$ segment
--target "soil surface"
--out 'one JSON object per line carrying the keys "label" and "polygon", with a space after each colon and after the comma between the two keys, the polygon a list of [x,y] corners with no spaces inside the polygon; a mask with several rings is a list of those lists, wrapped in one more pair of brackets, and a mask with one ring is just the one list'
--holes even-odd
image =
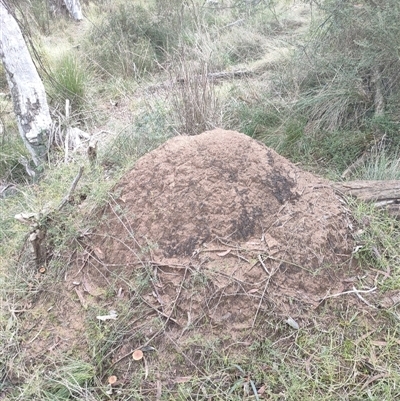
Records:
{"label": "soil surface", "polygon": [[[216,129],[197,136],[181,136],[171,139],[157,149],[141,158],[115,189],[115,196],[105,211],[101,224],[94,238],[94,263],[101,276],[109,280],[145,266],[151,266],[153,287],[146,300],[183,328],[198,320],[204,319],[227,326],[233,336],[236,330],[253,328],[260,313],[273,309],[279,316],[300,315],[305,311],[316,308],[324,297],[347,288],[353,244],[350,219],[344,206],[328,182],[302,170],[262,144],[241,133]],[[101,280],[91,277],[91,287],[103,287]]]}
{"label": "soil surface", "polygon": [[[305,327],[324,314],[330,302],[335,302],[335,310],[340,310],[343,297],[332,296],[352,289],[359,273],[351,258],[354,242],[352,236],[352,222],[344,203],[335,193],[329,182],[302,170],[262,144],[243,134],[218,129],[195,136],[181,136],[173,138],[157,149],[141,158],[115,188],[106,207],[98,214],[99,222],[84,246],[69,256],[73,266],[68,267],[63,282],[50,289],[58,294],[56,304],[48,306],[45,302],[38,303],[26,316],[26,321],[38,328],[24,346],[24,353],[34,358],[57,358],[57,354],[77,351],[84,359],[93,343],[105,350],[103,365],[127,383],[133,375],[130,355],[134,349],[150,350],[148,356],[153,363],[167,365],[168,376],[160,376],[162,381],[188,374],[194,369],[191,361],[198,359],[205,340],[239,355],[246,355],[249,344],[267,337],[281,342],[282,331]],[[103,330],[114,330],[114,340],[101,342]],[[50,316],[45,323],[41,323],[43,314]],[[187,355],[183,364],[179,359],[180,354]],[[361,302],[354,296],[353,302]],[[154,382],[148,385],[154,390]],[[333,318],[328,312],[327,319]]]}

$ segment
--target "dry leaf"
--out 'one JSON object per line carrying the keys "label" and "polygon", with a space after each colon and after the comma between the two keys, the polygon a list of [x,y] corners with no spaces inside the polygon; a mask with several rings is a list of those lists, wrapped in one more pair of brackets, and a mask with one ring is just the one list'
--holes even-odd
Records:
{"label": "dry leaf", "polygon": [[373,340],[372,342],[371,340],[371,344],[377,346],[386,346],[387,344],[387,342],[385,341],[377,341]]}
{"label": "dry leaf", "polygon": [[231,249],[229,249],[225,251],[220,253],[217,253],[218,256],[223,257],[227,255],[231,252]]}
{"label": "dry leaf", "polygon": [[118,316],[118,315],[115,310],[111,310],[108,315],[96,316],[96,318],[102,321],[111,320],[116,320]]}
{"label": "dry leaf", "polygon": [[279,248],[279,242],[269,234],[267,232],[264,237],[264,240],[267,245],[270,251],[271,250],[275,248]]}
{"label": "dry leaf", "polygon": [[259,388],[257,393],[260,395],[264,394],[265,390],[266,390],[266,386],[264,385]]}
{"label": "dry leaf", "polygon": [[31,224],[33,220],[38,220],[39,218],[39,214],[37,213],[19,213],[21,214],[17,214],[13,217],[22,223],[25,224]]}
{"label": "dry leaf", "polygon": [[92,284],[86,276],[85,276],[82,281],[83,287],[84,290],[94,297],[96,297],[100,296],[104,294],[104,290]]}
{"label": "dry leaf", "polygon": [[256,292],[260,290],[257,288],[255,288],[250,290],[247,292],[250,294],[252,294]]}
{"label": "dry leaf", "polygon": [[82,293],[78,288],[74,287],[74,289],[76,293],[78,296],[80,302],[84,308],[85,309],[87,309],[87,304],[85,299]]}
{"label": "dry leaf", "polygon": [[299,325],[295,320],[290,317],[285,321],[285,322],[294,329],[297,330],[299,330]]}
{"label": "dry leaf", "polygon": [[132,354],[132,358],[137,361],[142,359],[143,357],[143,352],[139,349],[135,350],[134,350]]}
{"label": "dry leaf", "polygon": [[156,401],[161,400],[162,392],[162,385],[160,380],[157,380],[156,383]]}
{"label": "dry leaf", "polygon": [[102,250],[98,247],[94,248],[93,250],[95,254],[98,258],[98,259],[102,261],[103,259],[104,261],[104,254]]}
{"label": "dry leaf", "polygon": [[37,239],[37,235],[36,232],[32,232],[29,237],[29,241],[32,242],[36,240]]}
{"label": "dry leaf", "polygon": [[175,379],[175,383],[185,383],[191,380],[192,378],[192,376],[188,376],[184,377],[178,377]]}

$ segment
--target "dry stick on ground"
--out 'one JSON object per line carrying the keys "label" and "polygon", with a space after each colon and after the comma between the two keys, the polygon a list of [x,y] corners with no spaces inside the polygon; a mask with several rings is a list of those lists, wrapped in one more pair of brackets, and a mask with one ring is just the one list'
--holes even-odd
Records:
{"label": "dry stick on ground", "polygon": [[203,369],[200,368],[186,355],[175,341],[175,340],[168,335],[168,333],[166,333],[166,335],[175,346],[178,351],[190,362],[190,364],[194,366],[194,368],[206,378],[210,376],[206,374],[208,373],[201,370]]}
{"label": "dry stick on ground", "polygon": [[[178,294],[173,303],[173,306],[170,314],[168,315],[160,311],[156,308],[150,304],[144,299],[141,296],[141,301],[154,310],[159,314],[167,318],[167,319],[164,323],[162,328],[156,332],[153,336],[142,345],[138,348],[140,349],[145,347],[149,345],[151,341],[155,338],[162,332],[164,331],[167,324],[170,320],[179,325],[177,321],[176,320],[172,318],[172,313],[174,312],[176,304],[177,301],[180,296],[182,289],[184,281],[185,281],[188,268],[188,266],[187,265],[184,275]],[[126,354],[121,357],[110,366],[109,369],[111,368],[123,360],[131,355],[133,351],[130,351],[130,352]]]}
{"label": "dry stick on ground", "polygon": [[[309,269],[305,268],[305,267],[290,261],[284,259],[278,258],[268,255],[266,255],[266,259],[267,258],[277,262],[287,264],[301,269],[306,271],[310,273],[314,273]],[[226,243],[224,243],[221,239],[217,239],[223,244],[229,247],[233,250],[237,250],[238,251],[240,250],[248,252],[253,252],[258,251],[263,254],[267,253],[265,249],[248,249],[241,247],[238,245],[234,245]],[[250,262],[243,257],[241,258],[247,262]],[[236,255],[240,258],[242,256]],[[260,262],[256,262],[257,265]]]}
{"label": "dry stick on ground", "polygon": [[375,181],[362,180],[358,181],[352,181],[337,183],[332,183],[333,189],[341,195],[350,196],[365,202],[373,203],[376,208],[385,208],[389,214],[396,218],[400,218],[400,180]]}
{"label": "dry stick on ground", "polygon": [[374,287],[368,290],[357,290],[353,285],[353,289],[351,290],[326,296],[325,297],[321,299],[320,303],[321,303],[327,299],[337,297],[342,295],[351,294],[356,294],[359,299],[367,305],[375,309],[377,309],[375,306],[371,304],[363,298],[360,294],[361,293],[369,293],[374,292],[377,288],[378,287]]}
{"label": "dry stick on ground", "polygon": [[[216,79],[221,79],[238,78],[247,77],[251,76],[255,74],[254,71],[246,70],[238,70],[234,71],[227,71],[211,72],[207,74],[206,73],[207,78]],[[196,75],[189,78],[192,79],[200,79],[204,77],[201,75]],[[185,78],[178,78],[176,82],[181,83],[185,82]]]}
{"label": "dry stick on ground", "polygon": [[[244,281],[232,276],[225,273],[213,270],[205,267],[204,270],[206,270],[215,274],[219,275],[223,277],[232,279],[235,282],[243,287],[246,284],[250,286],[257,286],[262,284],[269,279],[265,279],[257,283],[249,282]],[[254,263],[253,267],[259,263],[258,261]]]}
{"label": "dry stick on ground", "polygon": [[[136,245],[140,248],[140,245],[136,239],[133,235],[133,228],[131,228],[129,229],[125,223],[122,220],[120,216],[115,210],[113,206],[109,203],[109,205],[112,211],[117,218],[123,226],[124,227],[126,231],[134,241]],[[143,263],[135,251],[134,253],[135,257],[144,264]],[[118,206],[118,204],[114,198],[112,197],[111,197],[115,204]]]}
{"label": "dry stick on ground", "polygon": [[[223,71],[205,74],[206,78],[213,80],[224,79],[239,79],[253,76],[258,74],[256,71],[248,70],[237,70],[235,71]],[[187,81],[192,80],[199,79],[203,79],[205,75],[197,75],[193,76],[189,76],[188,78],[178,78],[175,80],[171,80],[163,82],[163,83],[151,86],[147,89],[153,92],[157,90],[165,88],[170,89],[178,85],[181,85]]]}
{"label": "dry stick on ground", "polygon": [[83,257],[83,261],[81,265],[81,266],[78,271],[72,278],[76,278],[81,272],[86,265],[89,259],[92,255],[95,252],[92,250],[89,252],[86,251],[86,255]]}
{"label": "dry stick on ground", "polygon": [[278,269],[278,267],[277,267],[269,272],[269,271],[266,267],[263,260],[262,259],[261,255],[258,255],[259,262],[260,262],[264,269],[267,273],[269,277],[268,278],[266,284],[265,284],[263,292],[253,320],[252,327],[253,329],[258,315],[267,289],[269,285],[271,279]]}
{"label": "dry stick on ground", "polygon": [[77,185],[83,173],[84,169],[84,167],[80,165],[78,173],[74,179],[69,190],[67,194],[63,199],[58,207],[58,210],[60,210],[70,201],[74,191],[75,191]]}
{"label": "dry stick on ground", "polygon": [[399,201],[400,199],[400,180],[376,181],[361,180],[359,181],[351,181],[332,184],[333,188],[342,194],[352,196],[358,199],[366,202],[370,202]]}

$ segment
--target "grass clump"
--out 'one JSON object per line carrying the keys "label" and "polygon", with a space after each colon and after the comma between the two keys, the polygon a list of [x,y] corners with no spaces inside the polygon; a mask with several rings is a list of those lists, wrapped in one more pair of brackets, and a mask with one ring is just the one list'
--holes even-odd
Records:
{"label": "grass clump", "polygon": [[352,206],[353,213],[360,226],[356,239],[360,245],[359,251],[354,255],[361,260],[363,264],[375,266],[382,273],[380,285],[383,290],[396,289],[400,289],[400,259],[398,249],[398,245],[400,242],[400,222],[383,211],[379,212],[373,205],[369,205],[362,203],[354,203]]}
{"label": "grass clump", "polygon": [[51,75],[51,79],[48,90],[50,97],[54,102],[56,107],[59,106],[63,108],[67,99],[70,101],[72,111],[79,111],[83,109],[87,101],[88,88],[92,82],[91,73],[85,63],[75,54],[67,53],[57,60]]}
{"label": "grass clump", "polygon": [[[157,8],[151,7],[146,8],[140,5],[129,3],[119,3],[113,12],[101,17],[100,22],[94,26],[87,39],[87,49],[91,58],[99,68],[99,72],[118,76],[140,78],[143,74],[155,71],[159,64],[163,62],[168,54],[177,46],[181,37],[180,30],[183,22],[180,18],[176,4],[169,4],[169,11],[164,14],[157,12]],[[158,8],[163,9],[157,1]]]}
{"label": "grass clump", "polygon": [[379,3],[364,1],[359,2],[351,1],[344,4],[337,0],[326,0],[320,4],[321,17],[308,43],[295,59],[294,80],[300,91],[298,107],[320,126],[332,130],[364,125],[368,119],[385,114],[395,121],[396,112],[390,112],[392,103],[398,103],[398,90],[400,82],[398,75],[399,61],[396,55],[399,44],[399,27],[394,16],[400,15],[400,4],[394,0],[385,0]]}
{"label": "grass clump", "polygon": [[[103,76],[116,76],[140,78],[149,73],[156,73],[174,66],[175,56],[185,50],[188,60],[197,61],[201,52],[212,70],[216,70],[262,57],[266,49],[266,42],[264,28],[273,18],[272,8],[264,2],[257,2],[257,4],[229,1],[226,7],[220,7],[217,3],[200,1],[186,2],[175,0],[164,1],[156,0],[145,4],[117,3],[111,12],[105,14],[99,13],[87,38],[86,49],[89,56],[95,63]],[[257,29],[252,25],[257,19]]]}
{"label": "grass clump", "polygon": [[400,180],[400,154],[399,150],[388,152],[384,150],[378,150],[370,154],[368,158],[363,165],[356,169],[353,175],[353,179],[368,180]]}
{"label": "grass clump", "polygon": [[14,129],[6,129],[1,136],[0,141],[0,178],[4,183],[21,182],[27,181],[26,173],[22,164],[20,163],[21,157],[30,158],[30,155],[14,126]]}
{"label": "grass clump", "polygon": [[213,81],[209,76],[208,64],[203,60],[195,64],[181,57],[177,77],[175,78],[176,84],[171,88],[172,108],[172,113],[176,122],[176,131],[183,134],[190,135],[195,135],[216,127],[221,125],[221,114],[216,87]]}
{"label": "grass clump", "polygon": [[173,128],[169,121],[166,109],[161,105],[156,105],[155,107],[145,111],[138,115],[132,125],[120,131],[101,152],[99,156],[99,160],[102,165],[111,166],[117,169],[125,169],[132,165],[137,159],[160,145],[169,138],[174,135]]}
{"label": "grass clump", "polygon": [[65,365],[57,369],[55,374],[51,374],[45,378],[45,382],[43,385],[44,390],[43,392],[45,397],[59,401],[68,400],[72,398],[83,397],[88,400],[94,399],[89,388],[89,383],[93,380],[95,373],[94,367],[90,364],[83,361],[73,360]]}
{"label": "grass clump", "polygon": [[298,47],[291,59],[275,66],[268,95],[257,95],[257,101],[236,102],[229,118],[231,127],[245,132],[261,140],[292,160],[307,165],[322,165],[327,173],[336,176],[343,171],[365,152],[375,148],[385,138],[386,164],[396,165],[396,150],[399,146],[398,131],[399,77],[397,72],[400,66],[396,55],[399,44],[398,25],[392,15],[400,15],[400,4],[393,0],[385,0],[380,3],[351,1],[344,4],[338,0],[326,0],[315,4],[317,12],[309,34]]}
{"label": "grass clump", "polygon": [[360,130],[339,130],[332,131],[313,128],[313,125],[308,122],[305,116],[297,115],[290,105],[276,104],[273,99],[262,97],[255,101],[239,101],[229,107],[225,113],[229,115],[229,126],[254,138],[260,140],[268,146],[273,148],[280,154],[288,158],[293,162],[299,162],[315,171],[322,172],[330,176],[337,176],[361,154],[370,141],[368,134]]}

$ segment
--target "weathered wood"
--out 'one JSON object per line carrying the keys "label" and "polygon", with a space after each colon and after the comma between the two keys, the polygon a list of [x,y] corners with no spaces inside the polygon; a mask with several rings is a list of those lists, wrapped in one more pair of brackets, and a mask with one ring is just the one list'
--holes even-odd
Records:
{"label": "weathered wood", "polygon": [[374,203],[374,206],[378,208],[383,208],[391,215],[397,218],[400,218],[400,180],[388,180],[386,181],[352,181],[337,183],[333,183],[333,188],[341,194],[353,197],[365,202],[370,202]]}
{"label": "weathered wood", "polygon": [[400,180],[389,180],[387,181],[353,181],[334,183],[333,187],[344,194],[352,196],[364,201],[372,202],[387,200],[400,200]]}
{"label": "weathered wood", "polygon": [[[248,77],[254,75],[254,72],[250,70],[238,70],[234,71],[224,71],[209,73],[206,74],[206,77],[210,79],[233,79],[237,78]],[[195,75],[190,77],[190,80],[203,79],[205,75]],[[177,82],[181,84],[185,82],[188,78],[179,78],[178,77]]]}
{"label": "weathered wood", "polygon": [[45,158],[47,154],[49,132],[51,125],[51,120],[44,87],[31,58],[20,29],[12,14],[8,11],[4,2],[0,0],[0,55],[5,71],[11,94],[20,134],[36,165],[40,164]]}

